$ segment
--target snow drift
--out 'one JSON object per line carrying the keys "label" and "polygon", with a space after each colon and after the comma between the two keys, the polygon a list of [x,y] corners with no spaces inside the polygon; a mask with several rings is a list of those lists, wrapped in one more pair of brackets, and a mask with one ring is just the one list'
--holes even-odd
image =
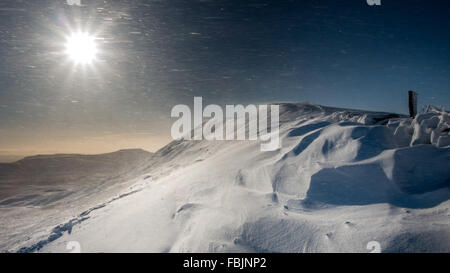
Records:
{"label": "snow drift", "polygon": [[47,234],[28,233],[29,240],[6,246],[3,251],[44,252],[64,252],[68,241],[78,241],[85,252],[143,251],[148,252],[370,252],[366,248],[368,241],[378,241],[385,252],[450,252],[450,158],[449,113],[433,108],[413,119],[393,114],[334,108],[308,104],[280,104],[280,129],[281,149],[271,152],[261,152],[259,141],[174,141],[153,155],[151,160],[143,161],[130,189],[120,192],[89,210],[79,212],[56,227],[48,225]]}

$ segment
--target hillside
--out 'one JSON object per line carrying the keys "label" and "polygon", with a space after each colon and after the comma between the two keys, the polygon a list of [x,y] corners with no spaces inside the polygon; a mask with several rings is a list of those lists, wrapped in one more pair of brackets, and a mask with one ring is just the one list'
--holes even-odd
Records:
{"label": "hillside", "polygon": [[435,109],[411,119],[400,115],[334,108],[308,104],[280,104],[280,129],[281,149],[271,152],[260,152],[260,141],[174,141],[153,155],[152,159],[142,165],[142,172],[135,176],[133,188],[121,192],[56,226],[49,226],[48,236],[29,233],[29,242],[21,242],[6,250],[29,252],[65,252],[67,241],[79,241],[83,252],[110,252],[135,251],[154,252],[370,252],[365,248],[370,241],[378,241],[385,252],[450,252],[450,160],[449,113]]}
{"label": "hillside", "polygon": [[152,158],[152,154],[143,150],[123,150],[118,152],[96,155],[82,155],[70,154],[42,155],[28,157],[13,163],[0,164],[0,221],[2,228],[0,232],[0,249],[4,250],[16,244],[30,239],[30,233],[38,237],[45,236],[52,225],[57,225],[73,215],[77,214],[103,200],[109,199],[113,195],[126,189],[133,183],[133,179],[148,162]]}

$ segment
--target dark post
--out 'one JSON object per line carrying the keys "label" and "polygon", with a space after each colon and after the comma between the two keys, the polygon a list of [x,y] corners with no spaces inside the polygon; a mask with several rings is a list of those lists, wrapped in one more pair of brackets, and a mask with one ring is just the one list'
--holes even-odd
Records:
{"label": "dark post", "polygon": [[409,109],[410,117],[413,118],[417,115],[417,100],[418,94],[415,92],[410,90],[409,92],[408,90],[408,99]]}

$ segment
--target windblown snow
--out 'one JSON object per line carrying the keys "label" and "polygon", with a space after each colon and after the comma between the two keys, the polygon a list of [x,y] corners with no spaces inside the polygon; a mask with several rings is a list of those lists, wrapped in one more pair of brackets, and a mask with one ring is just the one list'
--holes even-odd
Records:
{"label": "windblown snow", "polygon": [[[377,241],[383,252],[450,252],[450,114],[434,107],[412,119],[393,114],[333,108],[309,104],[280,104],[280,129],[281,149],[271,152],[260,152],[260,141],[174,141],[153,155],[141,158],[131,167],[97,187],[80,186],[67,195],[62,195],[57,201],[31,202],[39,197],[27,195],[20,200],[10,196],[0,201],[1,219],[0,250],[15,252],[68,252],[66,247],[69,241],[78,241],[82,252],[369,252],[368,242]],[[67,186],[59,185],[61,192],[68,192]]]}

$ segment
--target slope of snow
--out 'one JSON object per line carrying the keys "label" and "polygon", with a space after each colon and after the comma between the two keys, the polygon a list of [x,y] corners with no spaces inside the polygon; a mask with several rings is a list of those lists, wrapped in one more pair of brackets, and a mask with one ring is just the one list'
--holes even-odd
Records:
{"label": "slope of snow", "polygon": [[260,141],[175,141],[158,151],[136,179],[134,188],[127,190],[105,202],[68,220],[52,230],[44,240],[31,239],[29,243],[8,249],[14,251],[65,252],[68,241],[79,241],[82,252],[117,252],[121,251],[168,252],[369,252],[366,247],[369,242],[378,241],[383,252],[450,252],[450,172],[449,113],[435,109],[411,119],[399,115],[333,108],[309,104],[280,104],[280,129],[281,149],[271,152],[260,152]]}
{"label": "slope of snow", "polygon": [[141,150],[124,150],[116,152],[98,155],[44,155],[28,157],[13,163],[0,164],[0,251],[5,251],[28,245],[36,240],[41,240],[47,238],[53,227],[75,214],[81,213],[116,194],[130,187],[134,182],[133,180],[152,157],[151,153]]}

